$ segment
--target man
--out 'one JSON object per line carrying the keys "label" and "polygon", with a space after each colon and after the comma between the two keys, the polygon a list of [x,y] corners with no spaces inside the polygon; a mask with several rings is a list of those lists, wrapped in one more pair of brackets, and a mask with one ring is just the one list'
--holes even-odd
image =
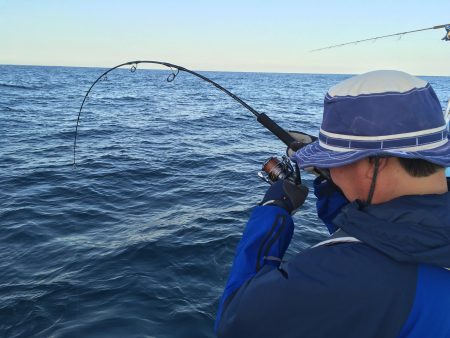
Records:
{"label": "man", "polygon": [[331,238],[297,255],[288,264],[281,261],[293,234],[291,213],[303,203],[307,194],[307,188],[279,180],[269,188],[261,204],[254,209],[237,250],[231,273],[221,300],[216,322],[217,334],[223,337],[450,337],[450,271],[445,268],[450,267],[450,197],[444,171],[450,164],[450,144],[441,106],[431,86],[421,79],[396,71],[375,71],[348,79],[330,89],[325,98],[323,119],[318,141],[298,150],[292,157],[302,168],[315,167],[329,170],[332,181],[315,182],[319,214],[333,234]]}

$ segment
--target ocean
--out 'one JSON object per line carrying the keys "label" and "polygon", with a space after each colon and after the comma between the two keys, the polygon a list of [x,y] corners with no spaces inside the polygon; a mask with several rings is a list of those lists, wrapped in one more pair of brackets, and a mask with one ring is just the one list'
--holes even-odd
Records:
{"label": "ocean", "polygon": [[[84,337],[214,337],[213,326],[218,302],[225,284],[237,244],[252,208],[260,201],[268,186],[256,175],[268,157],[285,155],[285,146],[259,124],[250,112],[209,84],[187,73],[180,73],[173,82],[166,82],[170,70],[118,69],[94,87],[81,115],[76,156],[76,167],[72,166],[74,134],[77,116],[83,98],[91,83],[106,69],[26,66],[0,66],[0,337]],[[320,124],[323,98],[328,88],[350,75],[201,72],[237,95],[258,111],[268,115],[286,129],[301,131],[317,135]],[[315,201],[311,193],[303,208],[293,217],[297,228],[285,259],[325,238],[328,233],[315,214]],[[447,106],[450,77],[423,77],[432,84],[443,106]],[[306,173],[303,178],[306,185],[311,186],[313,177]]]}

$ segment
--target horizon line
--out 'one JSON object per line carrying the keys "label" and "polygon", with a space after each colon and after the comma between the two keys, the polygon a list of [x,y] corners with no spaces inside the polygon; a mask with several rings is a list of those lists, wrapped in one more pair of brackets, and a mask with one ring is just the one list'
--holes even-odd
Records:
{"label": "horizon line", "polygon": [[[343,73],[335,72],[337,73],[319,72],[314,73],[310,72],[303,72],[265,71],[252,71],[230,70],[218,70],[198,69],[190,68],[186,67],[187,69],[195,71],[206,72],[211,72],[234,73],[254,73],[277,74],[294,74],[315,75],[313,74],[322,75],[348,75],[350,76],[360,74],[358,73]],[[108,69],[112,68],[115,66],[110,67],[106,66],[88,66],[66,65],[59,65],[37,64],[18,64],[0,63],[0,66],[14,66],[37,67],[55,67],[78,68],[85,68]],[[439,77],[450,77],[450,75],[430,75],[422,74],[418,75],[413,73],[414,76]],[[139,69],[146,70],[164,70],[159,68],[150,66],[146,66]]]}

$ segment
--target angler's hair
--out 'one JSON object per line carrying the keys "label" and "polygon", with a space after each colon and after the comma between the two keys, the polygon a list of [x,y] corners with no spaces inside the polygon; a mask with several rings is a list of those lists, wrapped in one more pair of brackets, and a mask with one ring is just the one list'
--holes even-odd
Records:
{"label": "angler's hair", "polygon": [[445,167],[420,159],[398,158],[400,164],[405,171],[410,175],[414,177],[426,177],[431,175],[435,173],[444,168]]}

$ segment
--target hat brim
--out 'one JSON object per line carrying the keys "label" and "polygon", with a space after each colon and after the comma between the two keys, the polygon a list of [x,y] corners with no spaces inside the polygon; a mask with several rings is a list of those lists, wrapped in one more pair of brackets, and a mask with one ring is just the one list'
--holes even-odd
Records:
{"label": "hat brim", "polygon": [[446,167],[450,167],[450,136],[448,137],[449,141],[443,145],[434,149],[419,151],[382,150],[360,150],[341,152],[331,150],[324,148],[316,141],[298,150],[291,158],[294,161],[298,164],[300,168],[314,167],[321,168],[328,168],[337,167],[349,164],[370,156],[387,156],[416,159],[422,159],[432,163]]}

